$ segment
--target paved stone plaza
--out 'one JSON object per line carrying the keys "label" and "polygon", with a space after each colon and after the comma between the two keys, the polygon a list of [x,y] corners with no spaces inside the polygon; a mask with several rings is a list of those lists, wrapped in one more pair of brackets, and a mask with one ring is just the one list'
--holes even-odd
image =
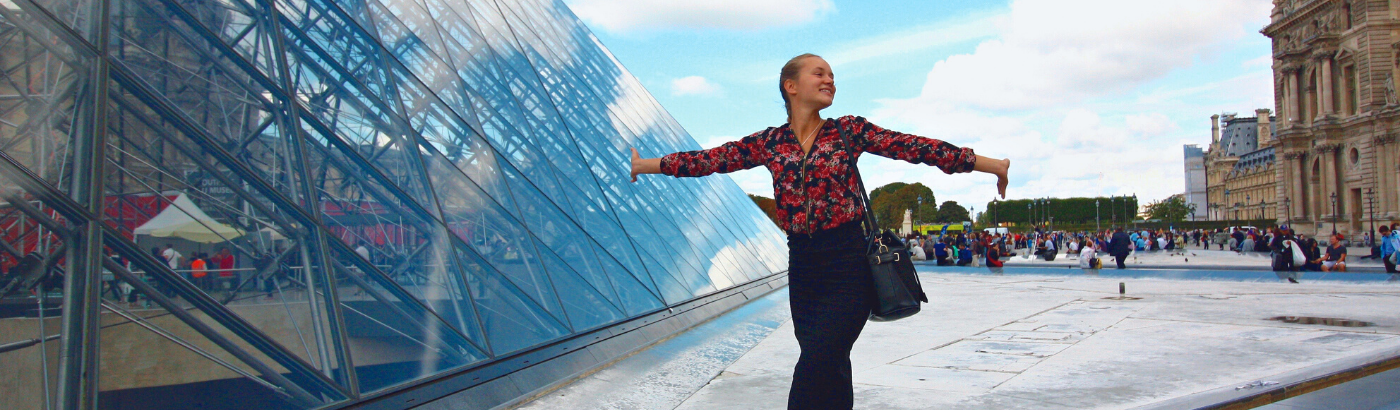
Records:
{"label": "paved stone plaza", "polygon": [[[1064,275],[979,275],[928,273],[920,275],[933,302],[922,313],[900,322],[868,324],[852,355],[858,409],[964,409],[1007,408],[1066,409],[1200,406],[1247,394],[1249,389],[1234,389],[1257,381],[1286,383],[1380,358],[1400,355],[1400,283],[1381,282],[1370,284],[1319,281],[1302,283],[1130,279],[1125,284],[1130,300],[1116,300],[1120,279],[1098,278],[1075,270]],[[787,289],[781,289],[721,318],[547,394],[522,408],[669,408],[784,408],[792,369],[799,352],[787,314]],[[1306,325],[1267,320],[1279,316],[1308,316],[1350,319],[1374,323],[1368,327]]]}

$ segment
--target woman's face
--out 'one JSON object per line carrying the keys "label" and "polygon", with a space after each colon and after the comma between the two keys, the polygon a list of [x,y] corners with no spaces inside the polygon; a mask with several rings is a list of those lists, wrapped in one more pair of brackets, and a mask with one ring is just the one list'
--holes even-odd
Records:
{"label": "woman's face", "polygon": [[836,91],[833,74],[830,66],[825,60],[819,57],[808,57],[801,63],[802,67],[795,79],[784,81],[784,89],[788,94],[794,106],[801,105],[813,106],[817,109],[823,109],[832,105]]}

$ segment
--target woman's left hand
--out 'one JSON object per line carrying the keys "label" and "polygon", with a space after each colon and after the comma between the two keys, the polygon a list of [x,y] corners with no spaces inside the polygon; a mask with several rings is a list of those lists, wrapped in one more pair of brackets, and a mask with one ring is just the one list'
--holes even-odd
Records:
{"label": "woman's left hand", "polygon": [[1009,183],[1009,179],[1008,176],[1010,160],[1008,159],[1002,159],[1000,167],[1000,172],[996,174],[998,178],[997,186],[999,195],[1005,200],[1006,195],[1006,189]]}
{"label": "woman's left hand", "polygon": [[1006,189],[1009,184],[1009,180],[1008,175],[1010,163],[1010,159],[995,159],[984,157],[979,155],[974,165],[974,171],[978,171],[992,174],[998,177],[997,185],[998,193],[1004,200],[1006,196]]}

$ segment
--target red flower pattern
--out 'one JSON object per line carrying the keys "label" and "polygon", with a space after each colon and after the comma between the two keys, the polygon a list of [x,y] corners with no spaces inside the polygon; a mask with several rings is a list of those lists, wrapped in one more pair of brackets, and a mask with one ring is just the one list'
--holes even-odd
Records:
{"label": "red flower pattern", "polygon": [[850,169],[847,150],[842,142],[839,130],[845,129],[857,154],[867,152],[912,163],[934,165],[949,174],[972,171],[977,157],[971,148],[960,148],[944,141],[891,131],[877,126],[858,116],[845,116],[834,120],[827,120],[819,131],[811,151],[805,157],[797,139],[787,124],[764,130],[712,149],[668,154],[661,159],[662,174],[678,177],[699,177],[717,173],[727,173],[763,165],[772,172],[775,191],[776,211],[780,227],[790,234],[811,233],[835,227],[865,217],[859,203],[856,174]]}

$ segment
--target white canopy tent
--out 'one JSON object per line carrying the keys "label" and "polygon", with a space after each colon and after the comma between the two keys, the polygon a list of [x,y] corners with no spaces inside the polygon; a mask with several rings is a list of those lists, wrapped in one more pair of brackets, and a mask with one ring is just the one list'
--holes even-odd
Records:
{"label": "white canopy tent", "polygon": [[155,237],[175,237],[195,242],[208,244],[222,242],[243,236],[244,232],[238,229],[218,222],[206,214],[182,192],[172,203],[154,217],[134,230],[134,235],[145,235]]}

